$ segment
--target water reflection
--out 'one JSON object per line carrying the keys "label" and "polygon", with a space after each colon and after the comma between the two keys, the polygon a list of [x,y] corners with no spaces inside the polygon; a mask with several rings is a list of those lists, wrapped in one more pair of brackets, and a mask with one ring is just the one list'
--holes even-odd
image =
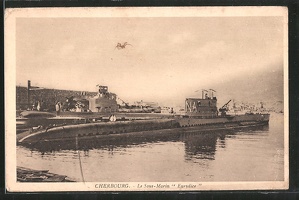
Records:
{"label": "water reflection", "polygon": [[186,134],[182,137],[182,141],[184,141],[185,145],[185,158],[186,160],[199,159],[205,159],[214,160],[215,153],[216,149],[216,142],[218,137],[218,133],[201,133],[203,134],[198,134],[194,135]]}
{"label": "water reflection", "polygon": [[67,150],[74,151],[79,150],[84,154],[81,156],[89,157],[89,150],[100,149],[108,151],[110,155],[112,155],[121,148],[123,152],[128,148],[145,145],[151,143],[176,142],[184,142],[184,147],[185,155],[184,157],[186,161],[196,162],[196,160],[214,160],[217,148],[226,148],[226,138],[234,138],[237,134],[241,134],[245,131],[247,135],[251,132],[262,131],[264,132],[270,129],[268,126],[260,126],[258,127],[254,127],[236,130],[215,131],[203,132],[199,130],[190,132],[173,132],[161,134],[152,133],[146,134],[133,134],[113,135],[97,138],[84,139],[76,140],[76,139],[64,141],[52,141],[38,142],[25,147],[29,148],[32,151],[39,151],[42,157],[46,154],[55,157],[58,152],[61,153],[62,150]]}

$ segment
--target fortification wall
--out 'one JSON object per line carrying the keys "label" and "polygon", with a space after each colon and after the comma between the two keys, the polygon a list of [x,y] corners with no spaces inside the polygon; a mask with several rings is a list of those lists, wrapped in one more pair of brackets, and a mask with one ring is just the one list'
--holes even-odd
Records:
{"label": "fortification wall", "polygon": [[66,101],[66,97],[70,97],[72,96],[76,98],[85,98],[94,96],[98,93],[96,92],[79,91],[69,90],[48,89],[30,90],[30,97],[29,106],[28,103],[27,87],[17,86],[16,89],[16,106],[17,110],[26,110],[27,108],[31,109],[33,104],[37,104],[37,101],[43,102],[43,108],[50,111],[55,109],[55,105],[57,101],[64,102]]}

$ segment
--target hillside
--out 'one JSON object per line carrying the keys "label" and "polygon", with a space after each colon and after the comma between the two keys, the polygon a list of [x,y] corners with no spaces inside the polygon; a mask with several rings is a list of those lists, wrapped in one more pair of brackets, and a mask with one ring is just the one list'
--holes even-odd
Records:
{"label": "hillside", "polygon": [[237,102],[244,102],[253,104],[257,105],[261,102],[264,102],[264,107],[269,108],[274,107],[274,109],[282,109],[284,95],[283,86],[284,88],[283,79],[283,70],[283,69],[270,71],[263,73],[254,76],[249,74],[245,77],[239,77],[233,80],[227,82],[215,84],[213,87],[217,90],[217,96],[221,97],[221,101],[219,98],[219,106],[223,104],[230,99],[234,99]]}
{"label": "hillside", "polygon": [[[196,88],[205,89],[209,89],[211,88],[217,91],[215,95],[217,96],[218,102],[218,107],[220,107],[230,100],[234,101],[238,104],[244,103],[254,105],[260,107],[260,102],[263,102],[264,107],[268,109],[277,110],[282,110],[283,107],[284,95],[283,68],[278,66],[271,66],[269,71],[264,71],[261,73],[257,73],[256,70],[251,73],[246,74],[246,76],[238,76],[235,78],[227,81],[227,79],[219,80],[213,84],[208,83],[207,85],[200,85]],[[187,97],[194,97],[201,98],[201,90],[196,90],[199,92],[195,92],[191,89],[188,93],[184,94],[175,104],[183,106],[184,99]],[[171,99],[168,100],[171,102]]]}

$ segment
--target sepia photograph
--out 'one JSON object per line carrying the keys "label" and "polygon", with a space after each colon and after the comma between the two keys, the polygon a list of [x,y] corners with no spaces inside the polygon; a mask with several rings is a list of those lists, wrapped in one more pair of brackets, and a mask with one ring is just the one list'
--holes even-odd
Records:
{"label": "sepia photograph", "polygon": [[288,61],[288,11],[286,7],[120,7],[84,8],[10,8],[5,10],[4,24],[5,38],[5,147],[6,189],[10,192],[76,191],[194,191],[217,190],[286,190],[289,186],[289,164]]}

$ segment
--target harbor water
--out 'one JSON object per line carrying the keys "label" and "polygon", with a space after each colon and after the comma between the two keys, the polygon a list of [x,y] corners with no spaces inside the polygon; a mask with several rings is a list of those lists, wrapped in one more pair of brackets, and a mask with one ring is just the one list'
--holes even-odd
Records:
{"label": "harbor water", "polygon": [[237,130],[210,132],[175,133],[175,129],[172,135],[133,136],[129,137],[125,136],[111,139],[107,141],[93,140],[83,142],[81,141],[73,141],[77,145],[63,144],[58,144],[54,146],[45,145],[44,148],[29,148],[21,146],[17,146],[17,166],[38,170],[45,169],[57,174],[64,175],[76,181],[101,182],[174,182],[178,181],[182,182],[225,181],[282,181],[284,177],[284,119],[283,114],[271,113],[269,125],[266,126]]}

